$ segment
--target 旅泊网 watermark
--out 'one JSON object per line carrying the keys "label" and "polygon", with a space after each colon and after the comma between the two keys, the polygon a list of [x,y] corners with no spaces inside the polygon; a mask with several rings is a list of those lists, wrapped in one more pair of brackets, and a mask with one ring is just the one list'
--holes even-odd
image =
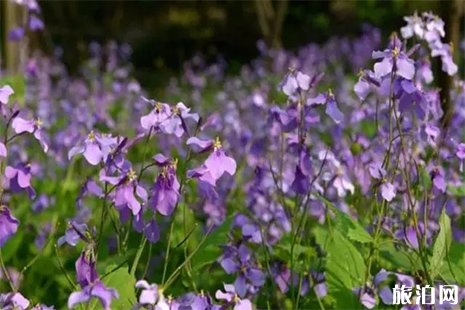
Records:
{"label": "\u65c5\u6cca\u7f51 watermark", "polygon": [[429,285],[424,286],[416,285],[415,287],[411,287],[396,284],[393,290],[393,305],[407,305],[411,304],[420,305],[441,305],[445,304],[452,305],[457,305],[459,302],[459,287],[456,285],[440,285],[436,288]]}

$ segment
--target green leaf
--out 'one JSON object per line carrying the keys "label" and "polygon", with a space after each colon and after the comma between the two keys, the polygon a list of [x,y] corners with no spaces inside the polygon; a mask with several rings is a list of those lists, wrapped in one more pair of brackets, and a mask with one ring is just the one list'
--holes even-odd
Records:
{"label": "green leaf", "polygon": [[339,230],[344,236],[348,236],[349,239],[355,241],[362,243],[370,243],[375,242],[373,238],[364,228],[359,222],[355,220],[347,214],[342,211],[335,206],[329,201],[325,198],[319,195],[314,195],[319,199],[325,203],[336,215],[335,223],[335,228]]}
{"label": "green leaf", "polygon": [[25,79],[23,75],[16,75],[14,76],[6,76],[0,79],[0,87],[5,86],[3,85],[8,85],[13,89],[14,93],[10,96],[9,101],[10,104],[17,100],[20,105],[20,106],[24,106],[24,99],[25,95],[26,85]]}
{"label": "green leaf", "polygon": [[417,254],[413,252],[409,253],[399,249],[395,248],[393,242],[385,242],[379,247],[379,252],[381,260],[381,267],[387,270],[400,270],[405,273],[412,273],[421,268],[421,258]]}
{"label": "green leaf", "polygon": [[329,294],[333,296],[337,296],[336,301],[336,307],[339,309],[357,309],[362,308],[358,300],[356,294],[352,293],[352,289],[362,286],[366,269],[362,256],[352,243],[347,239],[337,230],[333,230],[330,234],[326,228],[322,227],[317,227],[314,232],[318,243],[322,246],[327,254],[326,261],[326,278],[328,285]]}
{"label": "green leaf", "polygon": [[231,228],[234,217],[232,214],[231,216],[227,217],[224,222],[213,231],[209,235],[202,244],[194,255],[192,256],[191,260],[192,270],[198,270],[204,266],[209,265],[215,262],[222,253],[222,249],[218,246],[226,243],[228,239],[228,234]]}
{"label": "green leaf", "polygon": [[370,140],[372,138],[377,134],[377,131],[376,122],[367,120],[362,120],[360,123],[360,127],[363,133],[364,132]]}
{"label": "green leaf", "polygon": [[290,234],[284,236],[279,243],[274,246],[273,256],[284,262],[288,266],[292,265],[295,271],[308,271],[308,262],[313,258],[317,257],[317,252],[313,247],[296,244],[292,248],[292,238]]}
{"label": "green leaf", "polygon": [[8,240],[6,242],[2,249],[3,260],[8,263],[10,259],[15,257],[18,253],[18,251],[20,247],[23,243],[24,233],[20,231]]}
{"label": "green leaf", "polygon": [[465,197],[465,185],[461,185],[459,186],[448,186],[447,188],[449,193],[453,195],[453,196],[464,197]]}
{"label": "green leaf", "polygon": [[290,261],[291,256],[291,252],[294,256],[301,256],[304,258],[308,259],[314,257],[316,257],[317,254],[315,249],[311,247],[295,244],[293,250],[292,248],[292,244],[288,243],[290,244],[279,244],[275,246],[275,252],[276,256],[277,256],[285,261]]}
{"label": "green leaf", "polygon": [[433,246],[433,255],[431,259],[429,267],[430,271],[430,274],[433,279],[439,274],[443,263],[450,248],[451,243],[452,239],[451,227],[451,223],[450,219],[445,212],[445,209],[443,209],[439,221],[440,230],[438,235]]}
{"label": "green leaf", "polygon": [[442,265],[440,273],[442,277],[451,282],[463,286],[465,285],[465,244],[459,242],[453,241],[447,254],[445,261]]}
{"label": "green leaf", "polygon": [[[136,302],[135,285],[136,281],[135,277],[130,275],[127,266],[122,267],[112,272],[117,266],[116,264],[112,264],[106,267],[106,273],[110,273],[101,281],[109,288],[113,288],[117,290],[119,295],[119,299],[114,299],[111,304],[112,309],[130,309]],[[97,303],[93,303],[93,307],[90,309],[100,309],[100,304],[96,302]]]}

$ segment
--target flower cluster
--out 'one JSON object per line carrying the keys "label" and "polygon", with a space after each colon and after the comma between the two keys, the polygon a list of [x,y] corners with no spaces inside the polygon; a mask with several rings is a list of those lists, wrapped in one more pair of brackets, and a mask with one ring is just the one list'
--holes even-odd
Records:
{"label": "flower cluster", "polygon": [[[25,69],[25,94],[7,84],[0,87],[0,279],[0,309],[56,309],[85,307],[103,309],[233,309],[278,308],[282,309],[363,307],[392,306],[394,284],[437,286],[446,283],[463,287],[465,229],[463,223],[465,188],[463,169],[465,154],[465,82],[459,79],[449,45],[443,43],[444,22],[430,13],[405,18],[407,25],[401,29],[402,39],[393,33],[386,47],[380,50],[380,31],[367,27],[358,39],[336,38],[321,46],[311,44],[294,53],[268,48],[261,42],[257,45],[262,56],[243,68],[239,76],[226,76],[224,60],[209,66],[199,55],[185,65],[183,78],[171,80],[164,102],[151,99],[131,76],[129,46],[112,43],[107,46],[89,45],[90,60],[82,67],[82,78],[69,77],[60,59],[60,49],[50,58],[37,55]],[[442,115],[440,92],[433,87],[434,76],[429,57],[441,57],[444,71],[453,77],[456,112],[447,131],[438,126]],[[38,6],[33,1],[21,2],[30,9],[29,30],[40,29]],[[451,303],[435,307],[450,310]],[[402,309],[412,309],[420,305],[403,305]],[[57,293],[46,294],[49,284]],[[465,297],[460,288],[457,304]],[[416,45],[407,40],[416,36]]]}

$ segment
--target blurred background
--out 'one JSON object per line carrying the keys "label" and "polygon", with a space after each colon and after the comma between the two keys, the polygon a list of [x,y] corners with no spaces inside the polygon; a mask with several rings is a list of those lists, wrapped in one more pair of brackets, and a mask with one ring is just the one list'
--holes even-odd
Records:
{"label": "blurred background", "polygon": [[[432,11],[440,15],[446,22],[447,41],[453,41],[455,46],[461,45],[464,17],[463,0],[429,0],[423,1],[401,0],[351,0],[303,1],[283,0],[279,1],[263,0],[248,1],[226,0],[195,1],[191,0],[135,1],[38,1],[45,26],[43,32],[30,34],[29,49],[39,48],[45,53],[52,54],[59,46],[63,52],[62,59],[71,74],[76,74],[79,63],[88,57],[89,42],[104,43],[114,40],[119,43],[128,43],[132,50],[131,60],[135,75],[143,86],[166,86],[169,77],[180,73],[184,62],[200,52],[208,60],[215,61],[219,55],[228,63],[228,73],[236,73],[243,64],[247,63],[258,56],[257,41],[263,38],[268,46],[293,50],[310,42],[323,43],[335,36],[357,37],[367,24],[380,28],[384,39],[405,24],[403,16],[410,15],[415,11]],[[3,66],[13,66],[7,55],[18,53],[7,46],[8,33],[24,15],[17,10],[25,9],[2,0],[2,44]]]}

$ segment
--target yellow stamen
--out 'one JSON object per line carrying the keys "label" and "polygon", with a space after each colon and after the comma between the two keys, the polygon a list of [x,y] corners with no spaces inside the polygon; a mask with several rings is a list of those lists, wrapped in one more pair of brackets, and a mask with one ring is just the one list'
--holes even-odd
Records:
{"label": "yellow stamen", "polygon": [[400,52],[398,48],[396,46],[392,51],[392,55],[394,58],[398,57],[398,56]]}
{"label": "yellow stamen", "polygon": [[173,108],[173,114],[178,115],[180,115],[180,111],[178,107],[176,106],[174,107]]}
{"label": "yellow stamen", "polygon": [[137,179],[138,177],[136,172],[132,169],[131,168],[128,174],[128,182],[131,182]]}
{"label": "yellow stamen", "polygon": [[155,106],[155,109],[157,112],[161,112],[162,108],[162,103],[158,102],[157,102]]}
{"label": "yellow stamen", "polygon": [[217,137],[214,142],[213,145],[213,146],[215,150],[221,148],[222,146],[220,139]]}
{"label": "yellow stamen", "polygon": [[40,118],[38,118],[35,120],[35,124],[37,127],[41,127],[43,123]]}
{"label": "yellow stamen", "polygon": [[91,142],[95,141],[95,134],[93,130],[88,134],[88,140],[93,141]]}

